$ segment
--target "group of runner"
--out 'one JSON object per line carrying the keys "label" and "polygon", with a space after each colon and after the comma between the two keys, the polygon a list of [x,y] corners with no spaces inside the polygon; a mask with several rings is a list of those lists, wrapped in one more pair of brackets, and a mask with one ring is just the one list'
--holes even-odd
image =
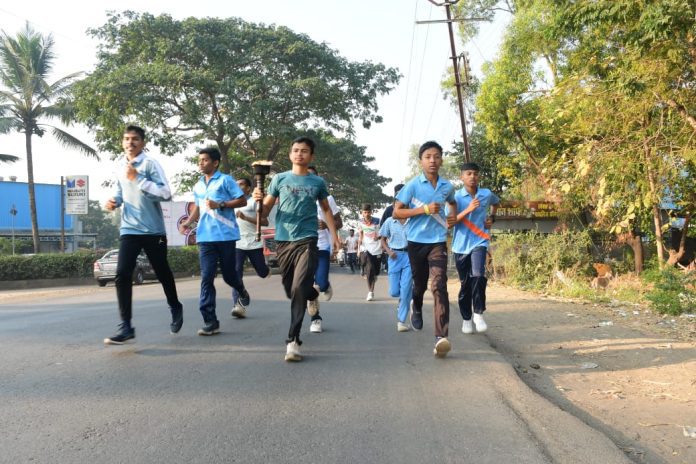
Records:
{"label": "group of runner", "polygon": [[[219,333],[214,280],[218,267],[225,283],[233,288],[233,317],[244,318],[251,298],[242,280],[244,262],[248,258],[260,278],[271,276],[263,258],[262,245],[256,238],[256,203],[260,203],[261,224],[266,226],[269,213],[275,208],[275,238],[282,285],[290,301],[291,319],[286,342],[285,361],[302,361],[300,334],[305,312],[311,316],[310,332],[322,331],[319,298],[331,300],[333,293],[328,277],[331,252],[341,247],[338,231],[342,226],[340,211],[313,165],[315,143],[308,137],[299,137],[292,142],[289,154],[292,169],[273,176],[266,194],[245,178],[236,180],[218,170],[222,154],[215,148],[200,149],[198,155],[201,177],[194,187],[195,210],[181,226],[182,232],[196,226],[201,270],[200,310],[204,324],[197,334],[207,336]],[[487,231],[494,220],[498,198],[488,190],[478,187],[479,169],[473,162],[462,166],[463,188],[456,192],[451,183],[439,176],[443,149],[435,142],[427,142],[418,149],[423,173],[397,190],[391,214],[386,210],[381,223],[372,216],[372,205],[363,205],[357,236],[352,229],[346,241],[347,261],[355,272],[358,250],[364,247],[368,302],[374,299],[374,288],[383,252],[388,255],[389,295],[399,298],[397,331],[422,330],[423,296],[430,278],[434,302],[435,356],[444,357],[452,349],[448,339],[449,305],[446,283],[447,250],[446,239],[449,228],[454,227],[452,246],[461,284],[459,303],[464,333],[487,330],[482,315],[485,310],[485,263],[489,237]],[[146,141],[144,129],[128,125],[122,141],[126,162],[116,181],[116,194],[105,203],[108,210],[123,207],[116,281],[116,289],[121,322],[115,334],[103,341],[108,345],[119,345],[135,339],[135,329],[132,325],[132,275],[139,252],[145,250],[164,289],[172,317],[170,333],[179,333],[183,323],[183,307],[178,298],[173,274],[167,261],[167,242],[160,202],[171,199],[171,190],[160,165],[144,152]]]}

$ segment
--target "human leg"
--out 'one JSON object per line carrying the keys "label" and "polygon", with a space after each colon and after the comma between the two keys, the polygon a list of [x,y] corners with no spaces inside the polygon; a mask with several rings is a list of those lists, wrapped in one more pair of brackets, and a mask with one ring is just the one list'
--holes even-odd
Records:
{"label": "human leg", "polygon": [[136,265],[137,257],[141,250],[142,246],[141,242],[138,236],[132,235],[121,235],[119,243],[119,248],[118,259],[115,282],[119,311],[121,320],[127,323],[129,327],[132,317],[132,277]]}
{"label": "human leg", "polygon": [[218,259],[218,250],[213,242],[198,242],[199,254],[199,259],[201,271],[201,282],[199,304],[201,314],[205,323],[213,323],[217,321],[215,310],[216,308],[216,291],[214,285],[214,280],[216,272]]}
{"label": "human leg", "polygon": [[429,272],[431,280],[431,289],[433,296],[433,309],[435,336],[444,338],[448,336],[449,312],[449,304],[447,286],[447,276],[446,272],[447,262],[447,251],[445,242],[432,245],[427,256],[428,262]]}
{"label": "human leg", "polygon": [[179,311],[184,307],[179,301],[173,273],[169,265],[167,258],[167,240],[166,236],[143,236],[143,248],[163,289],[170,309],[174,318]]}

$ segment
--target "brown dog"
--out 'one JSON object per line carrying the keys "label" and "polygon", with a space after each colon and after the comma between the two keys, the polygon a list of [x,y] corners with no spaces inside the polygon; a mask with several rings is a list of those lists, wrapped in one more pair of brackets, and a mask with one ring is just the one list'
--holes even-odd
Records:
{"label": "brown dog", "polygon": [[594,278],[591,282],[591,288],[596,289],[605,289],[608,287],[609,283],[613,277],[612,271],[609,265],[604,263],[594,263],[593,266],[597,272],[598,276]]}

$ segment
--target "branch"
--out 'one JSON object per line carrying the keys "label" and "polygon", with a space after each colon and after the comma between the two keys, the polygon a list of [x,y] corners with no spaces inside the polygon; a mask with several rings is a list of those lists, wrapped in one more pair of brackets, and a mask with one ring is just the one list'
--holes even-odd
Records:
{"label": "branch", "polygon": [[[676,109],[679,114],[690,124],[692,128],[696,131],[696,118],[689,113],[685,106],[679,103],[672,99],[661,100],[661,98],[660,102],[665,104],[674,109]],[[659,99],[658,95],[655,96]]]}

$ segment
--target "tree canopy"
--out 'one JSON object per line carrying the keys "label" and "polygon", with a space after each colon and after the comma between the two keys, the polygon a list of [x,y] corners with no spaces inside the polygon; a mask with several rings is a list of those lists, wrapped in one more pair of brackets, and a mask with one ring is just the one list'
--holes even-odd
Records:
{"label": "tree canopy", "polygon": [[390,92],[401,78],[398,71],[380,64],[348,61],[328,46],[281,26],[250,23],[237,18],[189,18],[179,21],[168,15],[139,14],[127,11],[121,14],[112,14],[104,25],[89,32],[100,41],[97,67],[75,90],[80,119],[94,130],[100,147],[113,153],[119,153],[121,132],[126,122],[137,122],[150,130],[152,142],[165,154],[177,154],[190,144],[215,143],[223,155],[221,171],[231,173],[246,167],[255,159],[275,160],[279,153],[284,153],[294,136],[312,129],[326,129],[352,137],[355,120],[367,127],[381,121],[376,101],[378,96]]}

